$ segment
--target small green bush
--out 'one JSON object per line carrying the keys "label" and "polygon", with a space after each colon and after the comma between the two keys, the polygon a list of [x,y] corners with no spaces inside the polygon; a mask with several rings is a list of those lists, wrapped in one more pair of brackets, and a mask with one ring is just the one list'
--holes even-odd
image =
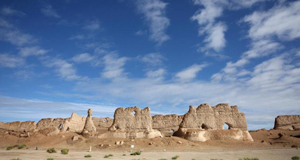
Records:
{"label": "small green bush", "polygon": [[[110,155],[105,155],[104,158],[108,158],[113,156],[113,154],[108,154]],[[124,157],[124,154],[123,155]],[[126,154],[125,155],[126,157]]]}
{"label": "small green bush", "polygon": [[126,154],[123,154],[123,156],[126,156]]}
{"label": "small green bush", "polygon": [[88,158],[92,157],[92,155],[86,155],[83,157]]}
{"label": "small green bush", "polygon": [[27,146],[24,144],[23,144],[21,145],[17,148],[22,149]]}
{"label": "small green bush", "polygon": [[14,147],[10,146],[9,146],[5,149],[8,150],[10,150]]}
{"label": "small green bush", "polygon": [[138,152],[131,153],[130,155],[141,155],[141,151],[136,151]]}
{"label": "small green bush", "polygon": [[54,158],[48,158],[45,160],[54,160]]}
{"label": "small green bush", "polygon": [[293,160],[300,160],[300,157],[298,156],[294,156],[290,158]]}
{"label": "small green bush", "polygon": [[15,159],[9,159],[12,160],[22,160],[19,158]]}
{"label": "small green bush", "polygon": [[65,155],[69,153],[69,149],[63,149],[62,148],[61,153]]}
{"label": "small green bush", "polygon": [[240,158],[239,160],[260,160],[257,158],[242,158],[244,159]]}
{"label": "small green bush", "polygon": [[46,152],[51,153],[57,153],[57,152],[54,148],[50,148],[46,150],[48,151]]}
{"label": "small green bush", "polygon": [[172,159],[176,159],[180,156],[177,155],[173,157],[172,158]]}

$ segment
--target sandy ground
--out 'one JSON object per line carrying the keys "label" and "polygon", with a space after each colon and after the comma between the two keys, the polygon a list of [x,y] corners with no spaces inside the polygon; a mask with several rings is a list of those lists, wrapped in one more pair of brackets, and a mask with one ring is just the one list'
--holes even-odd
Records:
{"label": "sandy ground", "polygon": [[[138,159],[143,160],[158,160],[164,158],[170,160],[177,155],[179,156],[178,160],[193,160],[191,159],[200,160],[209,160],[213,159],[224,160],[237,160],[245,157],[258,158],[261,160],[291,160],[291,157],[296,155],[300,156],[300,150],[296,149],[249,149],[245,150],[212,150],[200,152],[170,152],[166,151],[148,152],[142,152],[142,154],[138,156],[131,156],[129,151],[125,152],[110,152],[94,151],[90,152],[80,151],[72,151],[71,149],[69,155],[63,155],[59,153],[54,153],[50,154],[44,151],[26,150],[14,150],[12,151],[0,150],[0,160],[9,160],[15,158],[19,158],[23,160],[45,160],[50,157],[56,160],[75,159],[82,159],[97,160],[101,159],[128,160]],[[113,154],[113,156],[109,158],[102,158],[108,154]],[[85,158],[83,157],[88,154],[93,156],[90,158]],[[124,153],[127,156],[123,156]]]}

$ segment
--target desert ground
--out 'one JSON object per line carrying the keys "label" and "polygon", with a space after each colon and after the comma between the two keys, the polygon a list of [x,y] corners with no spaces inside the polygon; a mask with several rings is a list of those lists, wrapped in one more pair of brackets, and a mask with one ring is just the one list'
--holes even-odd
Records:
{"label": "desert ground", "polygon": [[[214,140],[203,142],[195,142],[186,140],[182,138],[172,136],[171,137],[144,139],[136,139],[132,140],[128,139],[109,139],[85,138],[75,133],[61,133],[55,136],[46,136],[37,132],[33,135],[27,138],[21,138],[7,134],[3,130],[0,135],[0,160],[8,160],[16,158],[19,158],[23,160],[43,160],[51,157],[56,160],[65,159],[86,159],[84,156],[89,154],[93,156],[87,159],[142,159],[148,160],[169,159],[177,155],[180,156],[176,159],[189,160],[189,159],[204,160],[218,159],[229,160],[237,160],[245,157],[254,158],[258,158],[261,160],[290,160],[292,156],[300,156],[300,150],[291,147],[300,146],[300,131],[265,130],[249,131],[254,140],[254,142],[239,141],[233,140]],[[142,155],[132,156],[130,154],[130,149],[131,145],[134,145],[134,151],[142,151]],[[22,149],[15,148],[7,151],[5,147],[26,144],[26,147]],[[70,149],[69,155],[64,155],[59,152],[62,148],[66,148]],[[49,148],[55,148],[57,152],[52,154],[45,152]],[[123,141],[124,145],[116,145],[115,141]],[[79,140],[73,141],[71,138],[78,135]],[[113,156],[106,158],[103,157],[109,154],[113,154]],[[88,152],[91,145],[92,151]],[[37,146],[40,150],[35,150]],[[277,134],[281,133],[281,137]],[[126,153],[126,157],[122,155]]]}

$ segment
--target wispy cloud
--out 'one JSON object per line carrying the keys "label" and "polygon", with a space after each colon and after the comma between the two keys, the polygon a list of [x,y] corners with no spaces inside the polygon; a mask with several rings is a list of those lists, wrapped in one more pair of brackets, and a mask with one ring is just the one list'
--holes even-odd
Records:
{"label": "wispy cloud", "polygon": [[88,53],[81,53],[83,54],[79,54],[73,57],[72,60],[77,63],[89,62],[93,60],[95,58]]}
{"label": "wispy cloud", "polygon": [[159,53],[151,53],[147,54],[143,56],[138,56],[137,58],[146,63],[152,66],[157,66],[161,65],[166,58],[164,57]]}
{"label": "wispy cloud", "polygon": [[49,51],[42,49],[38,46],[33,46],[35,47],[24,47],[20,48],[20,55],[24,57],[32,56],[43,55]]}
{"label": "wispy cloud", "polygon": [[170,37],[165,33],[170,24],[170,20],[166,17],[166,11],[167,3],[165,3],[161,0],[136,0],[136,2],[139,12],[143,14],[147,23],[148,23],[150,34],[150,40],[154,41],[155,42],[159,45],[160,45],[164,42],[170,39]]}
{"label": "wispy cloud", "polygon": [[0,54],[0,66],[2,67],[15,68],[21,66],[25,64],[25,62],[23,58],[8,54]]}
{"label": "wispy cloud", "polygon": [[[225,23],[223,22],[217,22],[217,20],[216,19],[222,16],[225,9],[239,9],[245,7],[249,7],[256,3],[257,2],[262,1],[264,0],[253,0],[249,1],[245,0],[240,1],[236,0],[209,0],[211,1],[203,0],[193,0],[195,5],[199,5],[205,7],[203,8],[198,10],[191,18],[193,21],[197,21],[199,26],[199,31],[198,29],[199,36],[207,35],[206,36],[204,40],[205,45],[200,47],[198,51],[206,53],[210,53],[211,54],[206,54],[207,56],[222,57],[224,57],[219,52],[226,46],[226,42],[225,33],[227,31],[227,27]],[[210,52],[213,52],[209,50],[215,50],[213,51],[218,53],[212,53]],[[216,55],[220,55],[221,56],[216,56]]]}
{"label": "wispy cloud", "polygon": [[98,19],[94,19],[96,20],[87,21],[84,27],[82,28],[89,30],[99,30],[100,28],[100,23]]}
{"label": "wispy cloud", "polygon": [[21,46],[25,45],[26,44],[32,44],[37,42],[37,39],[36,39],[32,36],[29,34],[22,33],[21,31],[15,30],[6,30],[0,29],[0,40],[9,42],[14,45]]}
{"label": "wispy cloud", "polygon": [[123,67],[128,59],[129,58],[123,57],[118,57],[118,55],[116,54],[108,54],[103,57],[103,62],[105,66],[104,71],[101,73],[102,77],[110,79],[122,78],[125,77],[124,69]]}
{"label": "wispy cloud", "polygon": [[60,18],[60,15],[56,12],[57,11],[53,9],[52,5],[48,5],[50,4],[46,5],[42,8],[41,7],[41,11],[45,16],[50,17],[56,18]]}
{"label": "wispy cloud", "polygon": [[[98,104],[100,105],[94,104],[81,103],[59,102],[47,101],[32,99],[23,99],[7,97],[0,96],[0,117],[3,118],[15,119],[23,121],[28,120],[33,120],[37,121],[43,118],[49,117],[50,118],[67,118],[71,116],[72,112],[74,112],[82,116],[86,116],[86,112],[89,108],[93,108],[93,117],[104,117],[108,116],[113,117],[114,111],[118,106]],[[14,110],[10,108],[16,108]]]}
{"label": "wispy cloud", "polygon": [[1,10],[1,14],[5,16],[21,16],[19,17],[24,16],[27,15],[23,12],[16,10],[13,9],[9,7],[3,7]]}
{"label": "wispy cloud", "polygon": [[180,81],[184,81],[184,82],[193,80],[197,75],[197,73],[203,69],[203,68],[207,66],[207,64],[197,65],[199,64],[195,64],[191,66],[175,74],[177,75],[175,75]]}
{"label": "wispy cloud", "polygon": [[57,74],[59,76],[63,79],[68,81],[79,80],[85,78],[78,75],[77,76],[77,72],[73,65],[65,60],[58,58],[47,58],[43,60],[44,65],[48,67],[54,67]]}
{"label": "wispy cloud", "polygon": [[241,57],[238,61],[234,63],[230,62],[227,63],[226,67],[221,70],[221,72],[217,73],[212,76],[212,79],[220,81],[220,80],[231,81],[237,79],[236,75],[240,75],[244,76],[244,74],[238,73],[240,71],[245,73],[243,69],[244,65],[248,64],[251,59],[263,57],[267,56],[273,53],[276,53],[280,50],[284,48],[283,41],[290,41],[300,37],[299,30],[300,32],[300,22],[296,20],[300,18],[300,13],[298,9],[297,9],[300,5],[300,1],[295,1],[297,2],[282,3],[266,11],[255,12],[249,15],[242,19],[242,21],[250,25],[248,36],[251,40],[251,45],[249,50],[243,53]]}

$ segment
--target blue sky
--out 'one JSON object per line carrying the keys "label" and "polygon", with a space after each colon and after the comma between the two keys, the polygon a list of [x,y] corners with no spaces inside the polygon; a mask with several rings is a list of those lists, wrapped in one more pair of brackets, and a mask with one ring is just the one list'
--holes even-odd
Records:
{"label": "blue sky", "polygon": [[55,0],[51,1],[41,0],[1,0],[0,6],[0,121],[37,120],[47,117],[69,117],[73,111],[84,116],[88,108],[93,108],[95,117],[113,116],[114,109],[121,107],[138,106],[142,108],[150,106],[152,114],[186,114],[190,105],[197,106],[203,103],[209,103],[212,107],[219,103],[228,103],[232,105],[238,105],[240,110],[246,113],[249,129],[272,128],[276,115],[300,114],[300,60],[299,41],[300,33],[300,1],[274,0],[190,0],[175,1],[169,0],[92,0],[85,1],[73,0]]}

